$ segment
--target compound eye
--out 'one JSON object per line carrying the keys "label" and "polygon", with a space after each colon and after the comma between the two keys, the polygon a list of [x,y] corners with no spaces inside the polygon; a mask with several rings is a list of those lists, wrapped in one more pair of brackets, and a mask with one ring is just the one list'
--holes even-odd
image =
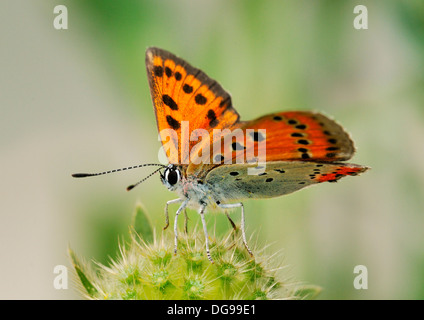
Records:
{"label": "compound eye", "polygon": [[165,178],[167,182],[171,185],[175,185],[180,179],[180,173],[178,169],[168,169],[165,173]]}

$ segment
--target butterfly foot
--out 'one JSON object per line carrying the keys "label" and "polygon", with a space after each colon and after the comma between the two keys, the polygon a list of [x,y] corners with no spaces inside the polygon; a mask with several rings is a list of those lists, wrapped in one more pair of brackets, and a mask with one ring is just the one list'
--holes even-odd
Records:
{"label": "butterfly foot", "polygon": [[213,265],[214,263],[214,261],[211,256],[209,251],[207,251],[207,256],[209,260]]}
{"label": "butterfly foot", "polygon": [[252,258],[254,258],[254,256],[252,252],[248,246],[247,243],[244,243],[244,245],[247,251]]}
{"label": "butterfly foot", "polygon": [[174,256],[178,255],[177,254],[177,245],[178,241],[177,237],[175,237],[174,246]]}

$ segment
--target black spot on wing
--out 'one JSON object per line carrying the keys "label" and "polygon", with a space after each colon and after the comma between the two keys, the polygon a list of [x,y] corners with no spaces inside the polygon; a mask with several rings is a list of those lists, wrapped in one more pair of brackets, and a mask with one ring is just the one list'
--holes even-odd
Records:
{"label": "black spot on wing", "polygon": [[303,133],[295,132],[290,135],[293,137],[304,137],[304,134]]}
{"label": "black spot on wing", "polygon": [[208,109],[207,117],[210,121],[209,122],[209,126],[212,127],[212,128],[217,126],[219,122],[214,111],[215,110],[210,109],[209,111]]}
{"label": "black spot on wing", "polygon": [[224,160],[224,156],[220,154],[219,154],[214,157],[214,161],[215,165],[217,163],[222,163]]}
{"label": "black spot on wing", "polygon": [[300,139],[296,142],[299,144],[307,145],[311,143],[307,140],[305,139]]}
{"label": "black spot on wing", "polygon": [[301,158],[304,159],[310,159],[311,157],[309,153],[308,154],[309,150],[306,148],[298,148],[298,151],[301,152]]}
{"label": "black spot on wing", "polygon": [[167,77],[171,77],[172,75],[172,71],[169,67],[165,67],[165,73]]}
{"label": "black spot on wing", "polygon": [[187,84],[184,84],[183,89],[183,91],[187,94],[189,94],[193,92],[193,87]]}
{"label": "black spot on wing", "polygon": [[232,145],[232,150],[234,151],[238,151],[246,149],[247,148],[243,146],[238,142],[233,142]]}
{"label": "black spot on wing", "polygon": [[159,65],[155,66],[153,68],[154,75],[158,77],[162,77],[163,75],[163,67]]}
{"label": "black spot on wing", "polygon": [[172,116],[168,115],[166,117],[167,122],[172,129],[177,130],[180,128],[180,124],[176,119],[175,120]]}
{"label": "black spot on wing", "polygon": [[253,131],[255,132],[251,132],[250,134],[252,138],[255,142],[260,142],[264,140],[265,139],[261,132],[257,131]]}
{"label": "black spot on wing", "polygon": [[196,95],[195,98],[195,102],[200,105],[202,105],[206,104],[207,100],[207,98],[201,94],[200,93]]}
{"label": "black spot on wing", "polygon": [[174,100],[169,95],[165,94],[162,96],[162,100],[164,104],[168,106],[171,110],[178,110],[178,106]]}

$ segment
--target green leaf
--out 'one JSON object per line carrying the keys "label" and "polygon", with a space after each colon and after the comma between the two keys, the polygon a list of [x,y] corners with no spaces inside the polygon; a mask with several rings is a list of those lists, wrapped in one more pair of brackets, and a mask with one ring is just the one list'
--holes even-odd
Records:
{"label": "green leaf", "polygon": [[294,295],[297,299],[302,300],[312,300],[314,299],[321,293],[322,289],[321,287],[313,285],[305,285],[299,287],[295,289]]}
{"label": "green leaf", "polygon": [[141,203],[138,203],[134,211],[132,225],[137,234],[147,243],[152,243],[153,241],[153,229],[149,218],[144,207]]}
{"label": "green leaf", "polygon": [[97,290],[90,281],[83,269],[83,267],[73,250],[69,248],[68,251],[74,268],[79,278],[82,285],[85,289],[90,297],[94,297],[98,292]]}

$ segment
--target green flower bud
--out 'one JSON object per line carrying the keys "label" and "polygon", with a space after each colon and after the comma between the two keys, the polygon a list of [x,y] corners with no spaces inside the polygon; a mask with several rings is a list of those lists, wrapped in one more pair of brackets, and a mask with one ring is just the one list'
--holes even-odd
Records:
{"label": "green flower bud", "polygon": [[[160,299],[197,300],[206,299],[210,300],[237,299],[245,300],[292,299],[314,298],[320,291],[319,287],[298,285],[283,274],[284,266],[278,262],[278,255],[269,256],[261,247],[252,248],[255,257],[251,257],[244,246],[241,235],[233,230],[225,236],[210,239],[210,251],[215,263],[211,263],[206,254],[203,230],[196,228],[187,234],[180,231],[177,255],[173,254],[173,233],[165,231],[159,238],[153,231],[144,209],[139,205],[135,210],[134,224],[130,230],[131,239],[128,244],[120,246],[120,255],[107,266],[97,263],[95,272],[91,271],[91,266],[83,266],[73,252],[69,250],[82,295],[90,299],[106,299],[143,300]],[[138,228],[137,222],[143,221],[142,228]]]}

